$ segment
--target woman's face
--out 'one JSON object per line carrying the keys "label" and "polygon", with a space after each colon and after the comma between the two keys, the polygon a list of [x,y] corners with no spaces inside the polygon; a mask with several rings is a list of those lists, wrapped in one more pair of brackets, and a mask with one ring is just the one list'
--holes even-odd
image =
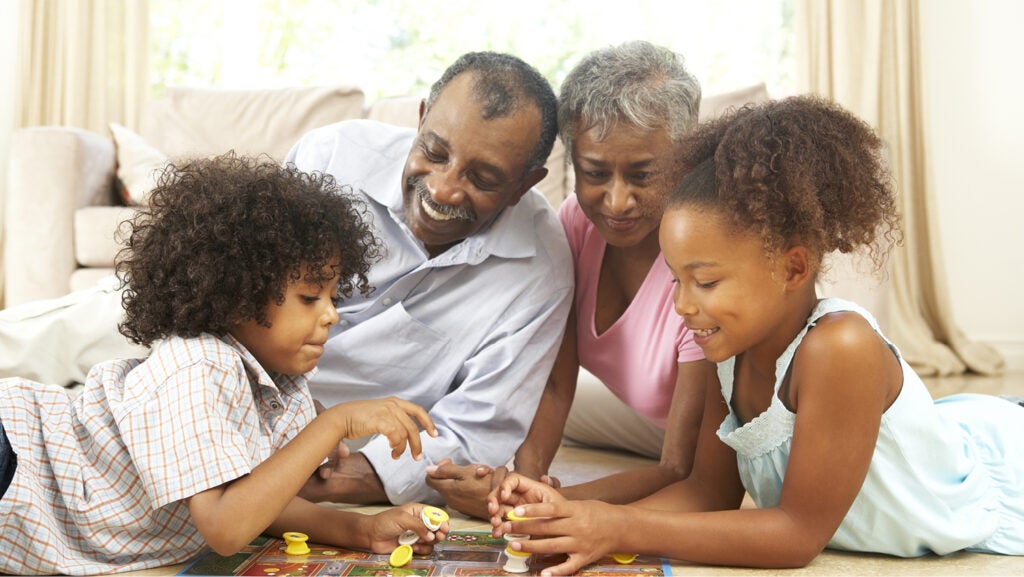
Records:
{"label": "woman's face", "polygon": [[603,140],[598,140],[600,134],[598,128],[591,128],[575,135],[572,153],[577,198],[584,213],[609,245],[620,247],[634,246],[652,235],[656,238],[667,195],[671,185],[672,143],[665,128],[648,130],[620,121]]}

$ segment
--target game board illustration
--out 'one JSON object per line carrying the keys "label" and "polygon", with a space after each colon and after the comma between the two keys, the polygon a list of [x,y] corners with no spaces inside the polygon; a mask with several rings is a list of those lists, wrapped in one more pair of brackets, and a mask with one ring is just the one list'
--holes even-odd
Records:
{"label": "game board illustration", "polygon": [[[517,575],[503,570],[506,542],[485,532],[453,531],[446,540],[437,544],[431,556],[414,556],[411,562],[401,568],[390,566],[387,555],[309,544],[310,553],[303,555],[286,555],[284,539],[259,537],[239,553],[226,557],[209,551],[182,570],[178,575],[227,575],[273,577],[306,575],[317,576],[456,576]],[[625,577],[633,575],[653,576],[672,575],[667,560],[651,557],[639,556],[631,564],[619,564],[609,556],[581,569],[576,575],[588,576],[603,575]],[[529,575],[537,575],[542,568],[558,563],[563,556],[533,556],[529,561]]]}

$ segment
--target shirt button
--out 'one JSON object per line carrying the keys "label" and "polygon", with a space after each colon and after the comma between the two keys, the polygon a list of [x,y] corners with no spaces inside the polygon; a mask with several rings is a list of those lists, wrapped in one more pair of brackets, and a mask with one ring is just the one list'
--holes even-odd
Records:
{"label": "shirt button", "polygon": [[275,401],[270,403],[270,408],[275,411],[280,410],[282,406],[277,402]]}
{"label": "shirt button", "polygon": [[338,324],[342,327],[346,327],[349,325],[349,321],[345,320],[341,320]]}
{"label": "shirt button", "polygon": [[382,304],[386,306],[390,306],[393,302],[391,298],[390,297],[386,297],[381,300]]}

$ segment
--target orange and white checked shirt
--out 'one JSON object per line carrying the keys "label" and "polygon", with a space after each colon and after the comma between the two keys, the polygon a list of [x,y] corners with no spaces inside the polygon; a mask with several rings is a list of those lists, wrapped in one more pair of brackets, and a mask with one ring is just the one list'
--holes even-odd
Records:
{"label": "orange and white checked shirt", "polygon": [[187,561],[206,548],[182,499],[246,475],[296,435],[316,414],[305,376],[269,375],[237,340],[204,335],[194,338],[170,338],[157,344],[148,360],[116,360],[93,367],[80,394],[73,399],[62,388],[20,379],[0,379],[0,417],[19,462],[11,487],[0,501],[0,572],[19,574],[92,574],[136,570]]}

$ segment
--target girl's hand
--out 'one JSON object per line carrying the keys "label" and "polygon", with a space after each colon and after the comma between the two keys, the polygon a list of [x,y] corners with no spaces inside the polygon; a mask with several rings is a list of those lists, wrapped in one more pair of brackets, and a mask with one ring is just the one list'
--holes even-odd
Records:
{"label": "girl's hand", "polygon": [[503,518],[509,510],[530,503],[547,503],[565,501],[564,497],[553,487],[545,482],[537,481],[516,473],[511,473],[487,496],[488,511],[491,516],[491,524],[495,527],[494,536],[498,537],[502,535]]}
{"label": "girl's hand", "polygon": [[437,531],[432,531],[425,526],[420,516],[421,512],[425,505],[417,503],[411,503],[390,508],[374,515],[367,515],[363,530],[369,540],[369,549],[378,554],[389,554],[399,545],[398,537],[410,530],[418,535],[419,539],[412,547],[415,553],[423,555],[431,553],[435,543],[445,540],[450,529],[447,521],[443,522]]}
{"label": "girl's hand", "polygon": [[619,551],[619,536],[628,518],[628,507],[610,505],[600,501],[572,501],[564,499],[560,501],[522,505],[515,508],[515,514],[527,520],[512,522],[506,521],[501,529],[506,533],[523,533],[531,535],[531,539],[509,543],[512,549],[541,555],[565,554],[569,557],[562,563],[543,570],[540,575],[571,575],[584,566],[593,563],[602,557]]}
{"label": "girl's hand", "polygon": [[435,438],[438,434],[435,425],[425,409],[411,402],[393,396],[382,399],[346,402],[333,406],[324,413],[340,420],[342,438],[357,438],[379,433],[388,438],[393,458],[398,459],[408,446],[415,460],[422,459],[422,447],[416,420],[420,423],[429,435]]}

